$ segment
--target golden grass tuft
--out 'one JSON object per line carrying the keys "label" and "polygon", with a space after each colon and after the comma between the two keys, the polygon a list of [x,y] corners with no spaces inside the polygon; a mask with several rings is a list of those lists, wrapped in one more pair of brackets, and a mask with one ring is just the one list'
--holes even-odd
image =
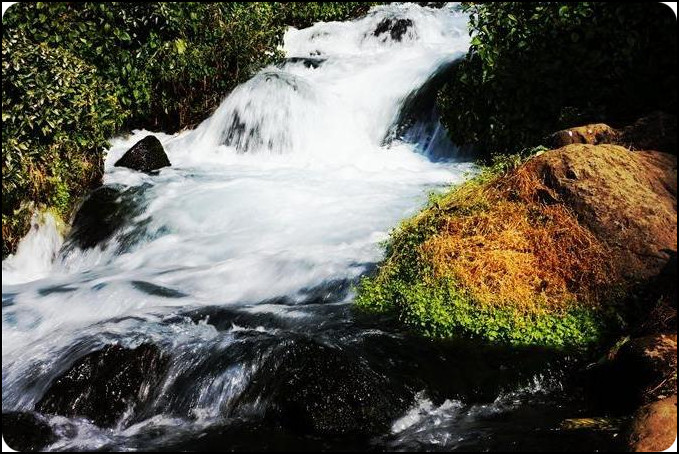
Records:
{"label": "golden grass tuft", "polygon": [[560,312],[575,301],[594,307],[601,301],[606,283],[611,281],[612,268],[608,262],[606,248],[587,228],[583,227],[565,205],[557,202],[558,196],[550,191],[537,177],[522,166],[494,179],[465,185],[443,198],[438,205],[442,228],[420,246],[421,257],[430,264],[435,278],[451,278],[479,304],[497,307],[510,307],[524,313]]}

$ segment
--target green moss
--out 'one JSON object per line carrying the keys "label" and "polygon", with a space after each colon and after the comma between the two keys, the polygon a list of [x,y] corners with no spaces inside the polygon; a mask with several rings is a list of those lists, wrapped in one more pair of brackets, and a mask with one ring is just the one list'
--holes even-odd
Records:
{"label": "green moss", "polygon": [[433,282],[409,282],[381,276],[364,278],[359,285],[355,306],[363,311],[396,314],[401,322],[427,337],[440,338],[469,337],[491,342],[515,345],[538,345],[556,348],[581,348],[598,342],[606,331],[606,318],[602,312],[574,304],[564,313],[525,314],[511,308],[482,307],[478,304],[453,283],[445,280]]}

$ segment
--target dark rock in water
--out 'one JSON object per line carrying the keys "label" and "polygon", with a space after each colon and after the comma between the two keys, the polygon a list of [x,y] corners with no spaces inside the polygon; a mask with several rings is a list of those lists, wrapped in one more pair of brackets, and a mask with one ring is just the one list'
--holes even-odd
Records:
{"label": "dark rock in water", "polygon": [[[424,149],[429,148],[429,144],[441,127],[439,121],[439,113],[436,106],[437,94],[446,82],[453,78],[462,60],[456,60],[449,63],[442,64],[429,78],[424,84],[407,95],[402,102],[397,119],[390,127],[382,141],[382,146],[387,146],[395,140],[403,141],[422,145]],[[443,134],[443,143],[439,144],[440,148],[432,158],[448,158],[454,151],[459,158],[460,147],[456,147],[448,138],[447,134]]]}
{"label": "dark rock in water", "polygon": [[287,64],[301,64],[308,68],[316,69],[322,65],[326,60],[325,58],[311,57],[291,57],[284,60],[284,61],[277,65],[279,68],[283,68]]}
{"label": "dark rock in water", "polygon": [[250,387],[245,393],[245,398],[252,401],[264,399],[270,401],[268,415],[279,421],[284,427],[297,433],[323,435],[352,435],[357,436],[381,433],[389,428],[389,424],[405,410],[413,394],[403,387],[392,383],[385,377],[373,371],[357,357],[348,354],[337,348],[326,346],[307,339],[287,342],[274,351],[251,383]]}
{"label": "dark rock in water", "polygon": [[155,136],[149,135],[138,142],[125,153],[113,166],[124,167],[144,172],[150,172],[171,165],[162,145]]}
{"label": "dark rock in water", "polygon": [[77,212],[72,223],[72,228],[69,239],[73,239],[77,246],[84,249],[93,247],[110,238],[113,232],[123,225],[125,219],[119,214],[118,201],[122,192],[112,187],[101,187],[91,193],[81,206]]}
{"label": "dark rock in water", "polygon": [[101,427],[109,427],[115,425],[125,413],[131,410],[130,415],[150,399],[167,367],[167,359],[156,346],[144,344],[134,349],[129,349],[116,345],[108,346],[101,350],[89,354],[79,360],[52,383],[49,389],[36,406],[36,410],[45,414],[53,414],[71,417],[84,417]]}
{"label": "dark rock in water", "polygon": [[129,224],[130,220],[142,212],[144,200],[142,196],[145,186],[124,190],[111,186],[104,186],[93,191],[84,201],[73,218],[71,230],[65,244],[65,249],[76,247],[83,249],[91,248],[104,243],[112,237],[116,231]]}
{"label": "dark rock in water", "polygon": [[408,28],[413,25],[412,19],[397,19],[393,20],[386,18],[380,22],[376,28],[373,33],[374,36],[380,36],[388,31],[393,41],[401,41]]}
{"label": "dark rock in water", "polygon": [[27,412],[10,412],[2,414],[2,437],[9,447],[17,451],[40,451],[46,446],[54,442],[57,438],[48,424],[40,416]]}

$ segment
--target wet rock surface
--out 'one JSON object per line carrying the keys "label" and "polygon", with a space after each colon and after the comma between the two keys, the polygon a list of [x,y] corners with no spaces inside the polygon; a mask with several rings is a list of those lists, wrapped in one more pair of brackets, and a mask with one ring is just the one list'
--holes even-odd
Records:
{"label": "wet rock surface", "polygon": [[413,25],[413,21],[410,19],[394,19],[384,18],[377,26],[373,33],[374,36],[380,36],[388,33],[392,40],[397,41],[401,41],[408,30]]}
{"label": "wet rock surface", "polygon": [[44,414],[51,414],[72,417],[82,417],[87,418],[100,427],[109,427],[115,425],[126,414],[131,414],[152,397],[156,390],[156,385],[166,370],[167,360],[157,347],[149,344],[144,344],[134,349],[130,349],[115,345],[108,346],[101,350],[91,353],[80,359],[52,383],[48,390],[36,406],[36,410]]}
{"label": "wet rock surface", "polygon": [[268,361],[262,368],[246,392],[246,399],[255,399],[259,396],[266,396],[270,401],[269,416],[277,419],[287,428],[297,433],[324,435],[364,435],[382,432],[389,427],[390,422],[406,409],[412,396],[408,390],[393,384],[385,377],[379,375],[358,358],[349,355],[339,349],[308,340],[298,340],[282,345],[272,353]]}
{"label": "wet rock surface", "polygon": [[9,447],[17,451],[39,451],[46,446],[54,442],[57,438],[48,423],[41,417],[35,414],[27,412],[3,412],[2,417],[2,437]]}
{"label": "wet rock surface", "polygon": [[161,168],[170,166],[171,164],[167,156],[161,143],[155,136],[149,135],[138,142],[125,153],[114,165],[116,167],[125,167],[134,170],[145,172],[149,172],[157,170]]}

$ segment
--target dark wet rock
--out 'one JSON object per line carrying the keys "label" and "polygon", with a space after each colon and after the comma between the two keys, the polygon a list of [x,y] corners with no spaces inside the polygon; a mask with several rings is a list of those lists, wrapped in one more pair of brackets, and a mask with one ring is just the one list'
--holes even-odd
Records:
{"label": "dark wet rock", "polygon": [[161,379],[167,368],[167,359],[156,346],[144,344],[134,349],[130,349],[115,345],[111,345],[87,355],[77,361],[50,385],[48,390],[36,406],[36,410],[44,414],[53,414],[71,417],[84,417],[101,427],[109,427],[114,425],[126,414],[131,415],[153,396]]}
{"label": "dark wet rock", "polygon": [[374,36],[379,36],[388,32],[392,40],[397,41],[401,41],[404,35],[413,24],[412,19],[394,19],[384,18],[377,26],[373,33]]}
{"label": "dark wet rock", "polygon": [[[437,130],[442,129],[439,120],[439,113],[436,106],[437,94],[446,82],[454,77],[461,60],[457,60],[450,63],[443,63],[424,84],[407,95],[401,104],[397,119],[390,127],[382,141],[382,146],[387,146],[395,140],[403,141],[420,145],[425,149],[429,148],[429,140],[433,139]],[[447,134],[443,134],[443,138],[446,143],[440,144],[443,155],[439,156],[432,156],[433,158],[448,157],[454,151],[459,151],[450,141]],[[423,140],[423,136],[428,138]]]}
{"label": "dark wet rock", "polygon": [[394,383],[374,371],[358,357],[349,354],[339,349],[304,339],[286,342],[273,352],[254,378],[241,400],[251,401],[266,399],[269,403],[268,416],[278,420],[284,427],[297,433],[321,435],[365,435],[379,433],[388,429],[390,422],[401,415],[411,401],[412,395],[407,389]]}
{"label": "dark wet rock", "polygon": [[93,191],[84,201],[77,211],[72,222],[72,227],[66,240],[65,249],[76,247],[83,249],[91,248],[106,242],[119,230],[143,210],[141,195],[146,187],[132,188],[124,191],[120,188],[111,186],[104,186]]}
{"label": "dark wet rock", "polygon": [[138,142],[125,153],[113,166],[124,167],[134,170],[145,172],[150,172],[171,165],[162,145],[158,139],[154,135],[149,135]]}
{"label": "dark wet rock", "polygon": [[124,224],[125,218],[120,216],[119,201],[122,192],[112,187],[101,187],[91,193],[78,210],[72,223],[72,229],[69,236],[69,240],[73,240],[77,246],[84,249],[93,247],[108,239],[113,233]]}
{"label": "dark wet rock", "polygon": [[286,59],[277,66],[283,68],[287,64],[301,64],[307,68],[314,69],[319,68],[326,60],[325,58],[311,57],[292,57]]}
{"label": "dark wet rock", "polygon": [[57,438],[48,423],[41,416],[28,412],[3,412],[2,417],[2,437],[9,447],[17,451],[38,451],[50,444],[54,442]]}

